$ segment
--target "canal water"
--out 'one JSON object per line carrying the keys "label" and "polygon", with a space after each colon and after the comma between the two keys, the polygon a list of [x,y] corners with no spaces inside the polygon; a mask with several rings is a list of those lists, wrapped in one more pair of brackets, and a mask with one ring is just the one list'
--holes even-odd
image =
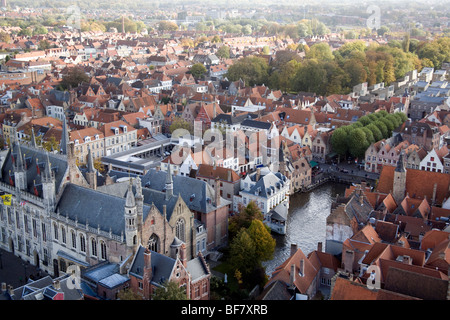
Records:
{"label": "canal water", "polygon": [[327,183],[307,193],[296,193],[290,197],[290,205],[287,226],[285,235],[272,234],[276,241],[276,247],[273,259],[262,264],[266,267],[266,274],[270,276],[273,271],[289,257],[291,243],[296,243],[306,256],[317,248],[318,243],[322,242],[325,251],[326,219],[330,213],[331,204],[338,194],[343,195],[348,185],[333,183]]}

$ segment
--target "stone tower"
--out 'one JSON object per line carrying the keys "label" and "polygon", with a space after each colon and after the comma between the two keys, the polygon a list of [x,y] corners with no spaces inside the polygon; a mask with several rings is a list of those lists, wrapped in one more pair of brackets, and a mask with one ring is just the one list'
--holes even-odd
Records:
{"label": "stone tower", "polygon": [[135,189],[136,187],[135,199],[137,214],[137,224],[138,230],[139,240],[142,240],[143,219],[143,211],[144,197],[143,197],[141,180],[138,175],[135,179]]}
{"label": "stone tower", "polygon": [[88,151],[87,162],[87,168],[86,179],[92,189],[97,189],[97,171],[94,167],[94,163],[91,150],[89,147]]}
{"label": "stone tower", "polygon": [[126,195],[125,210],[125,234],[127,247],[132,249],[133,253],[139,242],[138,239],[138,223],[137,208],[135,199],[132,188],[131,179],[130,181]]}
{"label": "stone tower", "polygon": [[168,165],[168,169],[166,177],[165,188],[165,200],[168,201],[173,195],[173,182],[172,177],[170,160],[169,159]]}
{"label": "stone tower", "polygon": [[405,167],[404,160],[404,155],[402,151],[401,153],[398,160],[396,169],[394,171],[393,190],[392,194],[397,204],[400,204],[403,200],[405,196],[406,190],[406,177],[407,171]]}
{"label": "stone tower", "polygon": [[47,207],[49,211],[53,211],[55,204],[56,197],[55,180],[55,176],[52,170],[51,165],[50,159],[48,153],[46,155],[45,166],[44,171],[42,175],[42,186],[44,202]]}

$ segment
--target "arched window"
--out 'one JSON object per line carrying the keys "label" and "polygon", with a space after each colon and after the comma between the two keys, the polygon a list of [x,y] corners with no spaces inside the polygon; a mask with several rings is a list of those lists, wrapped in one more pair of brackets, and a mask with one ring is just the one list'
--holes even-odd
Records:
{"label": "arched window", "polygon": [[157,235],[155,234],[151,234],[153,235],[149,238],[148,245],[148,249],[152,251],[158,252],[159,243],[159,239]]}
{"label": "arched window", "polygon": [[66,232],[64,227],[62,225],[61,229],[62,241],[65,245],[66,243]]}
{"label": "arched window", "polygon": [[80,234],[80,248],[81,252],[86,252],[86,245],[85,238],[83,234]]}
{"label": "arched window", "polygon": [[59,240],[58,229],[58,227],[56,223],[53,224],[54,232],[54,238],[55,240]]}
{"label": "arched window", "polygon": [[97,244],[95,238],[91,238],[91,255],[93,256],[97,256]]}
{"label": "arched window", "polygon": [[185,220],[180,218],[176,223],[176,237],[182,241],[185,242]]}
{"label": "arched window", "polygon": [[100,242],[101,252],[101,259],[105,260],[107,259],[106,248],[106,243],[103,241]]}
{"label": "arched window", "polygon": [[74,231],[72,229],[71,231],[72,247],[72,248],[76,249],[76,235]]}

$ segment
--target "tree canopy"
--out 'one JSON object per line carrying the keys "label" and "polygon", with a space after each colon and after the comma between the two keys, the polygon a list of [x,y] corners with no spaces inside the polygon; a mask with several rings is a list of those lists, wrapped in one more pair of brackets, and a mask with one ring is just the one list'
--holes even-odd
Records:
{"label": "tree canopy", "polygon": [[356,158],[364,157],[365,152],[372,143],[388,138],[392,135],[392,131],[406,121],[407,117],[404,113],[398,112],[389,115],[385,110],[381,110],[381,111],[368,115],[362,117],[352,124],[340,127],[335,130],[334,131],[331,137],[331,143],[333,151],[342,156],[350,155]]}

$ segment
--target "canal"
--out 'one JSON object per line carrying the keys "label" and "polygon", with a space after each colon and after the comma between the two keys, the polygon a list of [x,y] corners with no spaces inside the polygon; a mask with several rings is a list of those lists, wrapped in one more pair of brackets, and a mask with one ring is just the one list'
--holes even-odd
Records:
{"label": "canal", "polygon": [[271,275],[275,268],[285,261],[290,256],[290,247],[291,243],[296,243],[306,256],[317,248],[318,241],[323,243],[323,250],[325,250],[326,218],[330,214],[331,202],[335,199],[337,194],[343,195],[348,185],[334,183],[327,183],[307,193],[296,193],[290,197],[290,206],[286,231],[286,235],[280,235],[271,233],[276,240],[276,247],[273,259],[262,264],[266,267],[266,274]]}

